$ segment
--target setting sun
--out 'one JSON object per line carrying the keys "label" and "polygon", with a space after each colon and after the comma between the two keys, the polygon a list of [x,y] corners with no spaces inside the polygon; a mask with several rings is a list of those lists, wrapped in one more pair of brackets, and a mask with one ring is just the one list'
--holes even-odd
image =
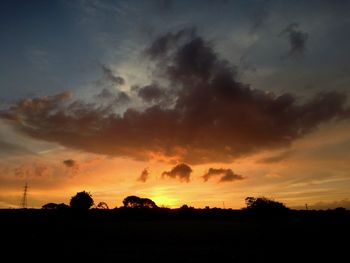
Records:
{"label": "setting sun", "polygon": [[161,207],[174,208],[179,207],[179,203],[178,199],[166,197],[167,196],[155,196],[151,198],[151,199],[155,201],[158,206]]}
{"label": "setting sun", "polygon": [[149,195],[152,200],[160,207],[162,207],[175,208],[180,206],[179,200],[177,198],[167,195],[167,191],[166,189],[161,187],[157,187],[157,188],[151,190]]}

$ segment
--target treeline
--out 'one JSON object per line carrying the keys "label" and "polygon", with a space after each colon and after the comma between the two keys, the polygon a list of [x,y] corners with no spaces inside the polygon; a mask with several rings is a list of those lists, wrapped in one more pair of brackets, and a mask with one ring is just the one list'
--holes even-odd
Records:
{"label": "treeline", "polygon": [[[291,213],[291,211],[296,211],[289,208],[284,204],[275,200],[264,197],[249,197],[245,198],[246,207],[239,210],[215,208],[217,207],[211,208],[207,207],[203,209],[194,208],[185,204],[178,208],[173,209],[161,207],[158,207],[154,201],[148,198],[142,198],[134,195],[128,196],[123,200],[123,206],[109,209],[107,203],[103,202],[95,203],[91,194],[85,191],[82,191],[71,197],[69,205],[62,203],[57,204],[55,203],[48,203],[42,206],[42,209],[49,210],[68,210],[76,212],[82,212],[90,210],[116,210],[123,211],[124,214],[133,214],[137,213],[150,214],[164,214],[168,213],[194,216],[199,214],[204,215],[214,214],[218,215],[221,214],[223,215],[234,214],[238,211],[243,211],[247,214],[268,215],[286,215]],[[342,207],[339,207],[328,211],[333,211],[338,213],[350,212]]]}

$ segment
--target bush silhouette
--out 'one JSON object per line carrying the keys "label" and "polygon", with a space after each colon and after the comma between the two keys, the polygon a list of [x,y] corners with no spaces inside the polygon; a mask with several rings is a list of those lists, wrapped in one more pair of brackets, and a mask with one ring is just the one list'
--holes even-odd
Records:
{"label": "bush silhouette", "polygon": [[183,205],[179,208],[183,210],[189,209],[189,206],[186,204]]}
{"label": "bush silhouette", "polygon": [[78,192],[76,195],[71,198],[70,203],[70,207],[75,210],[83,211],[88,210],[92,205],[93,207],[94,202],[90,193],[83,191],[82,192]]}
{"label": "bush silhouette", "polygon": [[58,204],[54,203],[48,203],[44,205],[43,204],[42,209],[49,209],[49,210],[53,209],[57,209]]}
{"label": "bush silhouette", "polygon": [[55,210],[63,210],[69,208],[69,206],[63,203],[58,204],[54,203],[48,203],[44,205],[43,204],[42,209]]}
{"label": "bush silhouette", "polygon": [[268,212],[274,212],[285,211],[289,209],[283,204],[283,203],[272,200],[265,197],[261,197],[257,198],[253,197],[247,197],[245,200],[247,207],[247,209],[255,211]]}
{"label": "bush silhouette", "polygon": [[97,204],[96,208],[99,209],[107,209],[108,211],[109,208],[107,204],[108,203],[102,202],[101,202]]}
{"label": "bush silhouette", "polygon": [[135,196],[127,196],[123,201],[124,207],[129,208],[156,208],[158,207],[155,202],[150,199],[146,198],[142,198]]}
{"label": "bush silhouette", "polygon": [[58,203],[56,209],[61,210],[69,209],[69,205],[68,205],[64,203],[60,203],[59,205]]}

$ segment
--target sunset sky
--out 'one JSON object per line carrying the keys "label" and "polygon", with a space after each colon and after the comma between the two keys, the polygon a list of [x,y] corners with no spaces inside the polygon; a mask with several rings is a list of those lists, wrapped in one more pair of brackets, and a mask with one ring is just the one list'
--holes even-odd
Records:
{"label": "sunset sky", "polygon": [[350,1],[333,0],[303,1],[246,0],[236,1],[223,0],[183,1],[152,0],[146,1],[68,0],[46,1],[4,0],[0,5],[0,208],[19,207],[25,181],[29,184],[28,207],[38,208],[47,202],[69,203],[70,197],[83,190],[90,192],[96,202],[105,201],[110,208],[122,206],[122,199],[129,195],[151,198],[160,206],[178,207],[184,204],[197,207],[243,208],[246,196],[263,196],[283,202],[289,207],[325,209],[342,206],[350,209],[350,51]]}

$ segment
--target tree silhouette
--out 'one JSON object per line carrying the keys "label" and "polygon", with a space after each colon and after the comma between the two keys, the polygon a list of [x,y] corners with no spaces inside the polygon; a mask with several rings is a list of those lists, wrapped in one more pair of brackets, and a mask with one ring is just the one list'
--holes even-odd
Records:
{"label": "tree silhouette", "polygon": [[48,203],[44,205],[43,204],[42,209],[57,209],[58,204],[54,203]]}
{"label": "tree silhouette", "polygon": [[157,206],[155,202],[150,199],[146,198],[141,198],[142,206],[142,208],[157,208]]}
{"label": "tree silhouette", "polygon": [[106,204],[108,203],[102,202],[101,202],[97,204],[96,208],[99,209],[109,209],[108,205]]}
{"label": "tree silhouette", "polygon": [[60,203],[59,205],[58,203],[56,209],[60,210],[64,210],[69,208],[69,206],[68,205],[64,203]]}
{"label": "tree silhouette", "polygon": [[180,209],[185,210],[185,209],[189,209],[189,206],[186,204],[185,204],[181,206]]}
{"label": "tree silhouette", "polygon": [[288,210],[288,209],[283,203],[272,200],[265,197],[261,197],[257,198],[253,197],[248,197],[244,199],[247,206],[247,210],[248,209],[256,211],[265,211],[263,212],[271,211],[275,212],[280,211],[284,211]]}
{"label": "tree silhouette", "polygon": [[123,201],[124,207],[129,208],[157,208],[157,206],[155,202],[150,199],[146,198],[141,198],[137,196],[127,196]]}
{"label": "tree silhouette", "polygon": [[61,210],[69,208],[69,206],[63,203],[58,204],[56,203],[48,203],[44,205],[43,204],[42,209],[55,210]]}
{"label": "tree silhouette", "polygon": [[70,203],[71,208],[75,210],[84,211],[89,209],[94,203],[94,202],[90,193],[83,191],[82,192],[78,192],[76,195],[71,198]]}
{"label": "tree silhouette", "polygon": [[131,208],[137,208],[139,207],[141,202],[141,198],[136,196],[130,196],[126,197],[123,201],[123,203],[124,207]]}

